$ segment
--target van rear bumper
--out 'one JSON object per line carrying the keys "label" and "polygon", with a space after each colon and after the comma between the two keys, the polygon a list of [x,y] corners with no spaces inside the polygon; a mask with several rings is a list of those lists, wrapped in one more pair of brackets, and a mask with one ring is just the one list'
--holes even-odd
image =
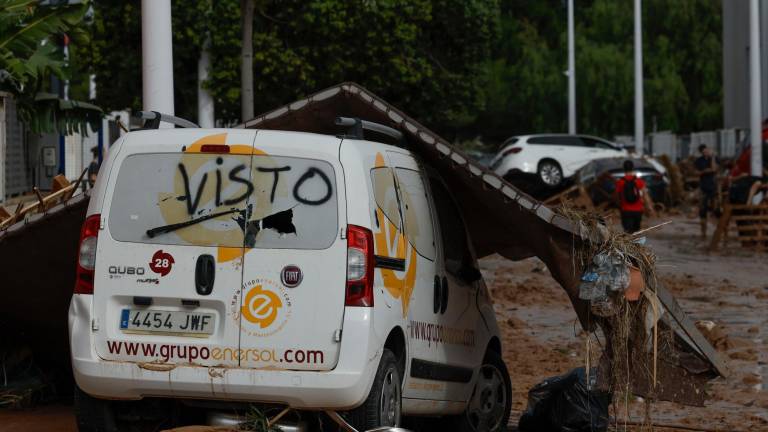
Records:
{"label": "van rear bumper", "polygon": [[295,408],[326,409],[348,409],[360,405],[368,395],[381,355],[377,347],[383,346],[371,324],[372,312],[370,308],[347,308],[344,317],[344,334],[336,367],[330,371],[298,371],[251,369],[181,365],[168,370],[159,370],[163,365],[140,366],[134,362],[107,361],[99,358],[94,348],[91,326],[92,295],[74,295],[69,310],[70,345],[75,382],[82,390],[95,397],[110,399],[140,399],[146,397],[186,398],[260,402],[286,404]]}

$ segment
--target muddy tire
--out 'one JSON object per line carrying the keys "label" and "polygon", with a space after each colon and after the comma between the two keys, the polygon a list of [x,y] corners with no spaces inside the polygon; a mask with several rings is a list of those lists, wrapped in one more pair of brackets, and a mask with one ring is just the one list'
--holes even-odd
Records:
{"label": "muddy tire", "polygon": [[464,413],[457,418],[458,427],[454,430],[464,432],[499,432],[506,431],[511,409],[511,381],[505,364],[499,354],[491,351],[487,353],[482,366],[470,400]]}
{"label": "muddy tire", "polygon": [[402,380],[401,373],[398,367],[396,356],[389,350],[385,349],[382,355],[376,375],[370,392],[364,403],[357,408],[347,413],[346,417],[350,424],[360,431],[364,431],[378,427],[385,426],[399,427],[401,423],[402,401]]}
{"label": "muddy tire", "polygon": [[563,180],[563,170],[557,162],[548,159],[540,162],[538,166],[537,173],[539,179],[546,187],[555,187],[561,184]]}
{"label": "muddy tire", "polygon": [[74,396],[74,412],[79,432],[119,432],[115,419],[111,401],[103,400],[92,397],[75,385]]}

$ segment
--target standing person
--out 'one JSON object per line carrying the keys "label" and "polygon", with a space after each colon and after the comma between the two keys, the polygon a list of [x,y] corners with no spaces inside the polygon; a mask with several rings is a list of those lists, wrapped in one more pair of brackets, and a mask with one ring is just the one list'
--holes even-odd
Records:
{"label": "standing person", "polygon": [[623,165],[625,176],[616,181],[616,193],[619,203],[623,228],[626,233],[634,233],[640,230],[645,204],[648,204],[651,214],[654,214],[652,202],[647,192],[645,182],[634,174],[634,163],[630,160],[626,160]]}
{"label": "standing person", "polygon": [[91,148],[92,155],[93,153],[93,158],[88,167],[88,182],[91,188],[94,186],[100,166],[99,155],[99,150],[97,146]]}
{"label": "standing person", "polygon": [[702,239],[706,239],[707,229],[707,220],[709,211],[715,212],[715,198],[717,194],[717,184],[716,180],[717,166],[716,160],[711,151],[706,145],[700,145],[698,148],[700,155],[695,161],[694,165],[699,175],[699,185],[701,193],[701,198],[699,210],[699,214],[701,227],[701,235]]}

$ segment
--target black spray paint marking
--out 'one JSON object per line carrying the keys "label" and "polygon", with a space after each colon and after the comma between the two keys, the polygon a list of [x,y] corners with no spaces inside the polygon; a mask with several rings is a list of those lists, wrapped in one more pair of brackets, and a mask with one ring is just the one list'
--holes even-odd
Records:
{"label": "black spray paint marking", "polygon": [[[191,198],[190,188],[188,175],[185,167],[183,164],[179,164],[179,169],[182,175],[183,181],[184,181],[185,193],[184,199],[186,203],[188,214],[194,214],[196,210],[200,200],[202,193],[204,187],[208,177],[207,173],[204,174],[201,181],[196,193],[194,201]],[[176,198],[180,199],[181,197]]]}
{"label": "black spray paint marking", "polygon": [[[322,205],[330,199],[333,193],[331,181],[327,175],[318,168],[310,167],[296,182],[293,189],[293,198],[300,203],[312,206]],[[243,184],[248,189],[241,195],[231,199],[222,200],[221,192],[222,188],[222,172],[216,168],[215,203],[216,207],[223,205],[230,206],[245,201],[253,192],[255,188],[253,184],[249,179],[237,175],[248,167],[243,163],[229,170],[228,177],[231,182]],[[202,193],[207,181],[208,173],[204,173],[193,198],[193,192],[190,186],[189,176],[185,167],[182,163],[178,165],[184,182],[185,194],[175,198],[179,201],[185,201],[188,214],[192,215],[196,213],[200,204]],[[300,195],[300,191],[305,182],[317,176],[322,180],[326,187],[325,195],[321,198],[316,200],[306,198]],[[270,202],[274,202],[276,190],[279,180],[280,172],[286,172],[292,170],[290,166],[272,168],[257,167],[258,172],[273,172],[273,182],[270,195]],[[223,159],[220,157],[215,160],[217,165],[223,165]]]}
{"label": "black spray paint marking", "polygon": [[230,181],[239,183],[247,185],[247,191],[239,197],[232,199],[223,201],[227,205],[232,205],[240,202],[246,200],[249,195],[253,192],[254,188],[253,184],[247,179],[241,178],[236,175],[247,167],[244,165],[239,165],[231,170],[228,176]]}
{"label": "black spray paint marking", "polygon": [[270,196],[270,203],[274,202],[274,198],[276,190],[277,185],[279,181],[279,173],[285,171],[291,170],[291,166],[286,166],[282,167],[272,168],[259,167],[256,169],[260,172],[273,172],[274,176],[273,179],[273,183]]}
{"label": "black spray paint marking", "polygon": [[[216,169],[216,207],[223,205],[232,205],[244,201],[252,193],[254,188],[251,182],[247,179],[238,176],[239,172],[247,168],[246,165],[242,164],[233,168],[228,175],[230,181],[246,185],[247,191],[240,196],[232,199],[221,201],[221,196],[222,176],[220,170]],[[192,192],[186,168],[183,163],[178,165],[184,183],[185,195],[176,197],[177,200],[186,202],[187,212],[191,215],[196,213],[208,178],[208,173],[203,174],[201,181],[197,189],[194,193],[194,199],[192,199]],[[218,164],[221,159],[219,157]]]}
{"label": "black spray paint marking", "polygon": [[[329,178],[320,169],[311,166],[299,179],[294,186],[293,191],[293,195],[296,200],[297,201],[303,204],[312,205],[320,205],[328,201],[332,194],[332,186]],[[299,195],[299,190],[305,181],[315,176],[317,173],[326,185],[326,194],[318,200],[309,200],[304,198]]]}
{"label": "black spray paint marking", "polygon": [[[217,180],[216,185],[216,193],[215,204],[218,208],[221,204],[221,172],[217,168],[216,172],[216,176]],[[224,160],[220,157],[219,156],[216,160],[217,165],[222,165],[223,161]]]}

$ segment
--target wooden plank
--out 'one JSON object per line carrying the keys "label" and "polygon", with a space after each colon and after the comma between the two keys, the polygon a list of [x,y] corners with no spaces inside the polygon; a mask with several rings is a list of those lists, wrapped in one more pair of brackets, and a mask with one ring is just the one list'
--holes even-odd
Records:
{"label": "wooden plank", "polygon": [[768,215],[761,215],[757,214],[759,215],[743,215],[733,216],[732,215],[731,220],[736,221],[768,221]]}
{"label": "wooden plank", "polygon": [[763,224],[756,223],[752,223],[752,224],[733,225],[733,230],[736,231],[750,231],[759,230],[764,228]]}
{"label": "wooden plank", "polygon": [[42,207],[43,211],[44,210],[45,202],[42,195],[40,191],[37,187],[33,187],[33,190],[38,200],[38,205]]}
{"label": "wooden plank", "polygon": [[728,206],[735,210],[763,210],[768,211],[768,205],[762,204],[758,205],[738,204],[728,204]]}
{"label": "wooden plank", "polygon": [[52,206],[57,199],[71,196],[70,192],[74,189],[75,185],[70,183],[69,185],[47,196],[43,197],[41,192],[35,187],[33,190],[37,197],[37,201],[25,207],[24,208],[23,203],[19,203],[14,213],[10,218],[0,219],[0,228],[6,227],[15,223],[27,214],[34,211],[43,212]]}
{"label": "wooden plank", "polygon": [[70,192],[67,196],[67,197],[62,199],[62,201],[65,201],[70,199],[76,192],[88,171],[86,167],[78,178]]}
{"label": "wooden plank", "polygon": [[18,203],[16,209],[11,217],[2,221],[0,221],[0,228],[3,228],[11,225],[15,223],[23,214],[23,203]]}
{"label": "wooden plank", "polygon": [[544,204],[550,205],[559,203],[563,201],[572,193],[577,190],[579,186],[575,185],[551,197],[544,201]]}
{"label": "wooden plank", "polygon": [[764,241],[768,240],[768,235],[758,235],[756,236],[739,236],[738,239],[740,241]]}
{"label": "wooden plank", "polygon": [[731,217],[733,207],[730,205],[726,205],[723,214],[720,218],[718,222],[717,228],[713,234],[709,247],[709,251],[713,251],[717,250],[719,242],[723,238],[724,234],[727,235],[727,231],[728,227]]}
{"label": "wooden plank", "polygon": [[51,191],[54,192],[62,189],[70,185],[70,183],[63,174],[59,174],[52,179],[52,184]]}
{"label": "wooden plank", "polygon": [[664,306],[683,331],[691,340],[695,346],[707,360],[709,360],[718,373],[726,379],[730,373],[725,364],[709,342],[704,337],[676,300],[661,282],[657,286],[657,295],[660,301]]}
{"label": "wooden plank", "polygon": [[0,206],[0,221],[7,219],[11,217],[11,215],[4,207]]}
{"label": "wooden plank", "polygon": [[57,191],[49,195],[44,198],[44,202],[49,205],[58,198],[67,197],[74,188],[76,184],[70,184],[64,188]]}

